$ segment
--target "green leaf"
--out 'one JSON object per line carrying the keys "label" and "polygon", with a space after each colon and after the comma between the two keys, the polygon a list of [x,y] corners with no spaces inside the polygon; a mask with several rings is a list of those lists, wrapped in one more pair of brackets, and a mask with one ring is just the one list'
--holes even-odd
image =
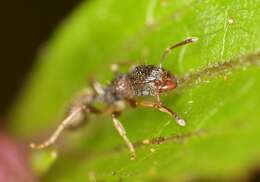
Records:
{"label": "green leaf", "polygon": [[259,114],[260,102],[260,72],[259,68],[260,26],[260,0],[210,0],[186,0],[178,1],[162,0],[135,0],[127,1],[105,0],[93,0],[81,4],[71,16],[67,18],[53,35],[51,39],[40,51],[38,61],[20,98],[15,104],[11,113],[12,129],[17,136],[35,141],[40,132],[51,133],[62,117],[65,109],[75,94],[87,85],[86,78],[93,76],[105,84],[114,77],[109,70],[110,65],[121,61],[130,60],[135,64],[158,64],[161,56],[165,48],[188,37],[195,36],[200,39],[197,43],[177,49],[165,61],[165,69],[170,70],[180,78],[180,87],[168,94],[162,96],[163,103],[175,111],[187,121],[187,126],[183,128],[177,125],[173,119],[162,113],[149,109],[140,108],[136,109],[127,109],[120,118],[126,129],[129,137],[137,146],[137,157],[136,161],[130,161],[129,152],[113,126],[110,116],[92,118],[87,126],[75,133],[66,133],[60,140],[65,144],[59,147],[60,156],[45,177],[45,181],[82,181],[91,180],[126,181],[163,180],[216,179],[236,179],[244,176],[259,160],[260,148],[259,142],[260,132]]}
{"label": "green leaf", "polygon": [[57,157],[57,153],[55,151],[47,150],[43,150],[41,151],[36,151],[31,154],[31,160],[30,162],[33,170],[38,176],[42,175],[48,171],[50,167],[55,161]]}

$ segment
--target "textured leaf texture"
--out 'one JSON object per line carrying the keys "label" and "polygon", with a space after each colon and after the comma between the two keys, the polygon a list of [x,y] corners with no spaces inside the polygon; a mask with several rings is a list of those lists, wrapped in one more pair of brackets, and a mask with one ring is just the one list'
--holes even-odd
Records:
{"label": "textured leaf texture", "polygon": [[[44,181],[145,181],[153,180],[162,181],[177,180],[181,181],[207,179],[220,179],[227,180],[246,179],[250,170],[260,162],[260,147],[259,143],[260,133],[260,71],[259,67],[260,63],[260,0],[254,0],[133,0],[129,1],[107,0],[92,0],[81,4],[59,27],[54,33],[49,41],[39,52],[38,60],[21,96],[17,101],[10,113],[12,121],[11,128],[16,135],[29,141],[39,141],[49,135],[58,124],[73,95],[83,88],[88,86],[87,78],[93,77],[105,84],[113,78],[113,74],[109,70],[111,64],[126,61],[131,61],[135,64],[158,64],[161,56],[165,48],[188,37],[198,37],[199,41],[193,44],[178,48],[165,61],[164,67],[176,75],[180,81],[179,87],[170,93],[162,96],[162,101],[184,118],[187,122],[186,128],[178,126],[173,119],[162,113],[149,109],[127,109],[120,118],[126,129],[130,140],[135,143],[137,150],[137,158],[134,162],[130,160],[129,152],[113,126],[110,116],[104,116],[91,119],[87,125],[75,132],[66,132],[59,140],[57,150],[59,154],[55,162],[43,176]],[[128,71],[126,67],[122,67],[122,72]]]}

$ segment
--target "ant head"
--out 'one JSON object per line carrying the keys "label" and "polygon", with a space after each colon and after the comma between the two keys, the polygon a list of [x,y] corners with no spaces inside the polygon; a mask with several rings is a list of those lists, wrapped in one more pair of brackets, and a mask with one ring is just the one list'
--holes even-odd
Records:
{"label": "ant head", "polygon": [[160,93],[170,90],[171,90],[177,87],[177,81],[175,77],[169,72],[163,69],[163,62],[171,51],[175,48],[181,46],[192,43],[197,41],[199,39],[196,37],[190,37],[192,38],[187,38],[184,40],[171,46],[166,49],[162,56],[159,67],[161,71],[159,72],[161,72],[160,76],[160,80],[156,82]]}
{"label": "ant head", "polygon": [[161,68],[160,67],[161,72],[160,77],[161,78],[156,81],[156,84],[159,92],[161,93],[172,90],[177,87],[177,80],[170,72],[165,70]]}
{"label": "ant head", "polygon": [[142,69],[143,75],[146,75],[145,79],[147,83],[151,84],[151,83],[155,86],[156,90],[160,93],[168,91],[173,89],[177,87],[177,79],[168,71],[163,68],[151,65],[147,65]]}

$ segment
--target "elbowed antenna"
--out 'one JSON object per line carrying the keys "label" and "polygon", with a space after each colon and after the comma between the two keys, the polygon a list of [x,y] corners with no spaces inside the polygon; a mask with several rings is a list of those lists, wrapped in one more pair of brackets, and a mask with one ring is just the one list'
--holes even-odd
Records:
{"label": "elbowed antenna", "polygon": [[167,48],[166,49],[164,52],[160,61],[160,68],[162,68],[162,64],[163,62],[166,58],[171,52],[174,48],[184,45],[195,42],[199,39],[196,37],[190,37],[192,38],[187,38],[184,40],[178,43]]}

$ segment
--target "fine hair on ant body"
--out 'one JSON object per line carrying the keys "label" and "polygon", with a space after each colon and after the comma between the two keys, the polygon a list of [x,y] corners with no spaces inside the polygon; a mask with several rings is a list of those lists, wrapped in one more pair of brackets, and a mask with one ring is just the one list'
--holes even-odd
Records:
{"label": "fine hair on ant body", "polygon": [[[49,146],[55,142],[63,130],[73,127],[77,127],[86,121],[89,114],[99,114],[106,113],[110,114],[114,125],[120,135],[124,140],[128,147],[131,153],[131,159],[136,159],[136,154],[134,146],[128,138],[125,130],[118,118],[125,108],[126,104],[128,104],[132,107],[137,107],[139,106],[147,108],[153,108],[174,117],[177,123],[181,126],[185,126],[185,120],[178,116],[178,114],[167,107],[160,101],[160,94],[175,89],[177,86],[177,79],[168,71],[163,68],[163,63],[167,56],[171,53],[174,48],[197,41],[199,39],[195,38],[187,38],[184,40],[167,48],[162,55],[159,66],[151,65],[142,65],[136,66],[128,73],[119,73],[117,64],[112,66],[112,70],[115,74],[115,79],[110,82],[111,83],[104,87],[103,88],[99,82],[92,80],[90,84],[92,88],[83,90],[79,95],[75,97],[69,108],[69,111],[65,118],[50,137],[47,140],[40,144],[30,144],[31,148],[41,149]],[[156,102],[146,101],[138,101],[137,98],[141,96],[152,96],[156,98]],[[105,108],[101,109],[95,108],[93,104],[99,102],[106,104]]]}

